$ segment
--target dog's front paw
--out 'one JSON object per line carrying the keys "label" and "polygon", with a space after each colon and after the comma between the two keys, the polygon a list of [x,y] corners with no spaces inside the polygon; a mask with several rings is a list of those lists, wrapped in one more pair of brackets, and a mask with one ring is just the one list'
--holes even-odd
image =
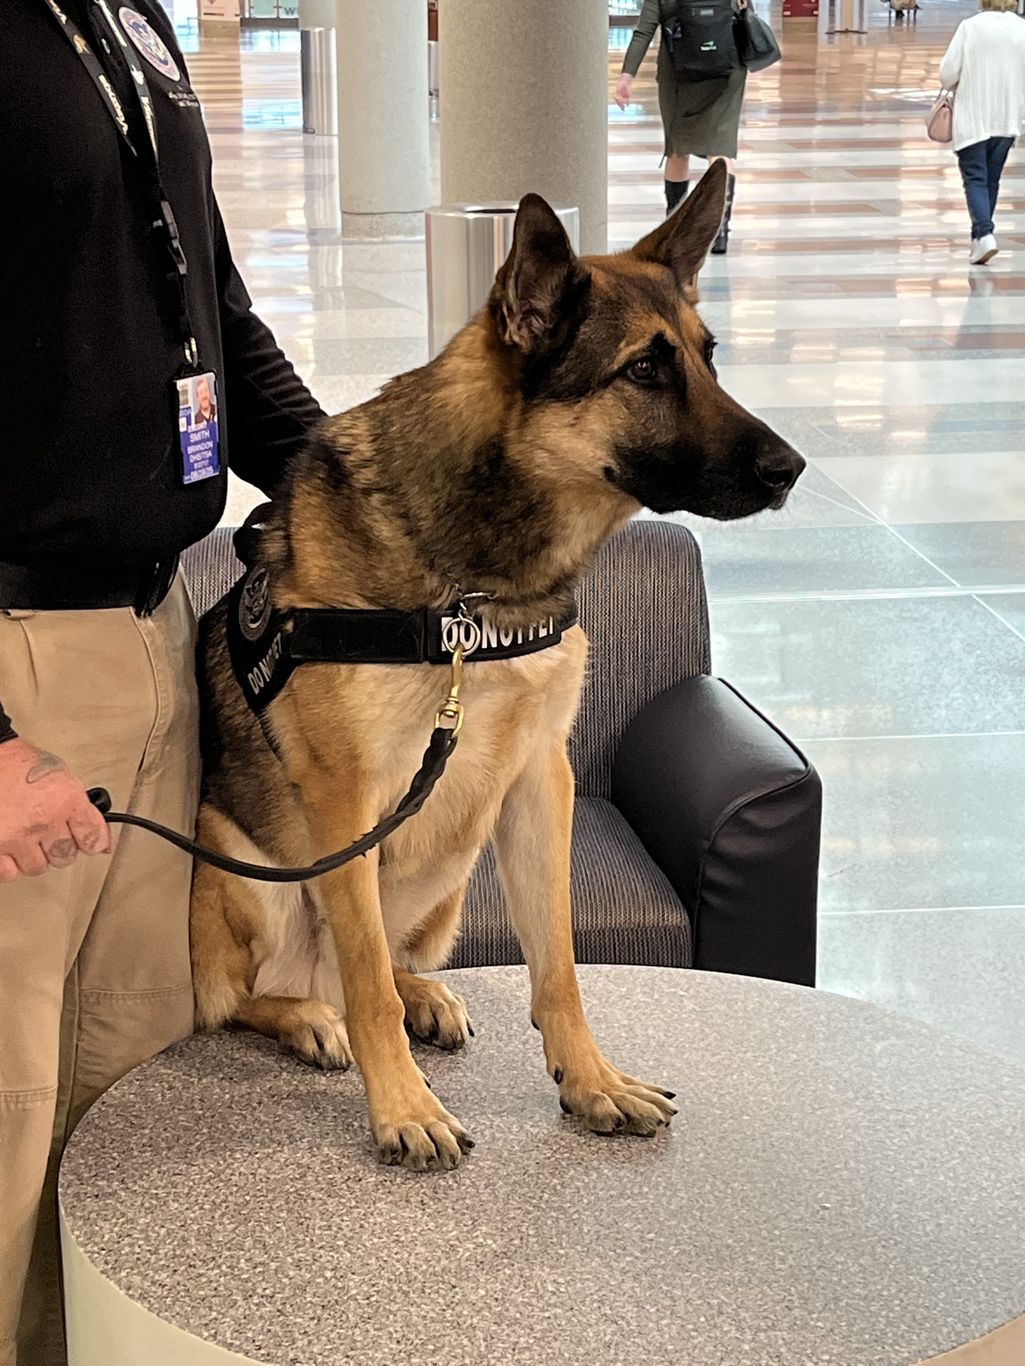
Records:
{"label": "dog's front paw", "polygon": [[449,1051],[461,1049],[474,1032],[463,1000],[452,992],[441,982],[406,973],[396,973],[396,985],[404,1005],[406,1028],[412,1036],[421,1041]]}
{"label": "dog's front paw", "polygon": [[565,1072],[556,1065],[550,1070],[560,1089],[560,1104],[564,1112],[579,1117],[593,1132],[604,1135],[624,1133],[650,1137],[661,1127],[668,1125],[678,1110],[672,1103],[674,1093],[621,1072],[599,1056],[591,1065]]}
{"label": "dog's front paw", "polygon": [[443,1107],[426,1085],[422,1083],[422,1095],[413,1102],[395,1106],[382,1116],[372,1118],[372,1128],[381,1161],[387,1165],[400,1166],[417,1172],[450,1170],[458,1166],[464,1156],[476,1145],[457,1119]]}

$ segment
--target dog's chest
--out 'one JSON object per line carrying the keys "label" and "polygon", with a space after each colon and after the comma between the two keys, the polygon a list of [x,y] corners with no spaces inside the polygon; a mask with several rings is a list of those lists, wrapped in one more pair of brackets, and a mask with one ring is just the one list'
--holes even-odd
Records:
{"label": "dog's chest", "polygon": [[[459,742],[443,775],[421,812],[388,840],[382,853],[385,864],[416,864],[478,846],[490,836],[507,790],[535,755],[563,742],[576,712],[586,648],[583,632],[573,631],[559,646],[522,659],[466,665],[461,695],[466,712]],[[391,809],[402,796],[421,758],[439,705],[448,689],[448,671],[430,667],[402,671],[394,681],[393,714],[396,724],[389,741],[379,732],[371,762],[373,770],[387,775],[382,809]]]}

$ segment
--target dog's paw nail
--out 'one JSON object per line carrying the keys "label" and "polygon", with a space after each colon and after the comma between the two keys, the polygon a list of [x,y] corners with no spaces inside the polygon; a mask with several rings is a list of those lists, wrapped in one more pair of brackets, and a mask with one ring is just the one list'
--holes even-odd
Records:
{"label": "dog's paw nail", "polygon": [[535,1031],[539,1031],[539,1026],[536,1020],[532,1016],[530,1022],[532,1027]]}
{"label": "dog's paw nail", "polygon": [[563,1113],[568,1116],[572,1116],[573,1112],[569,1104],[560,1096],[559,1104]]}
{"label": "dog's paw nail", "polygon": [[476,1036],[475,1031],[472,1025],[468,1023],[467,1026],[468,1033],[471,1038],[475,1038]]}
{"label": "dog's paw nail", "polygon": [[563,1080],[563,1072],[561,1068],[553,1069],[552,1078],[556,1085],[561,1085]]}
{"label": "dog's paw nail", "polygon": [[663,1089],[660,1093],[665,1098],[668,1100],[672,1100],[676,1098],[676,1093],[672,1091]]}

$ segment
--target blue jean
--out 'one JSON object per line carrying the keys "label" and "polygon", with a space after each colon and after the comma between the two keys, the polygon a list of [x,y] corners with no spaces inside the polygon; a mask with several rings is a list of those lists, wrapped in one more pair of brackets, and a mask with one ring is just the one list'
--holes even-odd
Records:
{"label": "blue jean", "polygon": [[1001,173],[1015,139],[1011,137],[992,137],[984,141],[967,146],[957,152],[966,201],[972,224],[972,239],[976,240],[994,232],[993,218],[997,203]]}

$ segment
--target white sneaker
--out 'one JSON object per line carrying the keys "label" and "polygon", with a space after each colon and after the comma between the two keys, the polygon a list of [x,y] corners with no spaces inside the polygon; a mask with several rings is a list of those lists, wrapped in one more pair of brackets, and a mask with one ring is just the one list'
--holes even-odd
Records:
{"label": "white sneaker", "polygon": [[994,234],[989,234],[972,242],[969,261],[973,265],[985,265],[998,253],[998,247]]}

